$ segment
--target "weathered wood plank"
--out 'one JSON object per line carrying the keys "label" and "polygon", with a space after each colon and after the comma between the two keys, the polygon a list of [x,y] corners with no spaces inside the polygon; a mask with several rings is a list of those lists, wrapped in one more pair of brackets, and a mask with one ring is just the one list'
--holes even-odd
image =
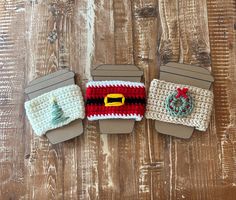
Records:
{"label": "weathered wood plank", "polygon": [[[122,135],[118,136],[117,144],[116,148],[117,150],[117,154],[114,158],[117,162],[117,166],[114,172],[117,176],[117,180],[114,184],[119,185],[119,190],[116,191],[116,195],[114,199],[132,199],[137,198],[136,171],[135,173],[136,168],[135,163],[136,159],[135,154],[135,147],[136,131],[131,134],[127,135]],[[131,6],[131,2],[128,0],[113,0],[114,31],[115,53],[115,64],[134,64],[133,51],[133,30]],[[112,147],[115,145],[111,145],[111,149]]]}
{"label": "weathered wood plank", "polygon": [[24,162],[24,116],[23,108],[24,96],[22,92],[24,87],[24,67],[26,63],[25,56],[26,51],[25,42],[25,35],[24,6],[23,1],[18,0],[14,1],[1,1],[0,4],[0,78],[0,88],[1,93],[0,98],[0,181],[1,179],[0,188],[0,199],[23,199],[26,188],[24,184],[24,173],[25,169]]}
{"label": "weathered wood plank", "polygon": [[232,0],[223,1],[211,0],[207,2],[208,10],[209,33],[211,46],[212,69],[215,79],[214,85],[215,103],[215,107],[214,132],[216,133],[218,141],[219,169],[216,183],[219,189],[217,193],[215,193],[215,199],[233,199],[236,193],[235,185],[236,181],[235,160],[235,144],[236,122],[235,118],[236,108],[235,97],[236,99],[236,93],[235,89],[236,83],[235,75],[236,71],[235,69],[236,61],[236,30],[235,26],[236,20],[236,2]]}
{"label": "weathered wood plank", "polygon": [[[136,143],[135,147],[137,163],[136,167],[137,175],[138,199],[154,199],[161,198],[166,199],[166,195],[159,189],[164,187],[164,176],[162,177],[159,172],[163,170],[163,140],[162,136],[157,134],[153,128],[155,124],[150,120],[145,120],[141,123],[137,123],[135,131],[136,135]],[[153,0],[147,1],[132,1],[132,10],[133,20],[134,62],[136,65],[144,70],[144,81],[148,89],[149,84],[153,78],[157,78],[158,66],[157,47],[158,43],[158,39],[160,39],[160,24],[158,12],[158,2]]]}

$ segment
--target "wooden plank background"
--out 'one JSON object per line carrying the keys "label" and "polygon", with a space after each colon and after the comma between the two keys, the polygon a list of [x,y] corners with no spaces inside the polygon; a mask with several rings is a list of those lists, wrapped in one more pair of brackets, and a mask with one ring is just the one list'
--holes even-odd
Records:
{"label": "wooden plank background", "polygon": [[[118,199],[126,200],[147,199],[166,199],[234,200],[236,196],[236,64],[236,0],[67,0],[0,0],[0,166],[0,200],[31,199],[99,199],[103,200]],[[183,140],[159,134],[153,128],[153,122],[147,120],[137,123],[131,135],[99,135],[97,123],[85,121],[85,133],[77,138],[58,145],[50,145],[46,139],[34,135],[26,118],[23,106],[25,99],[23,91],[29,81],[64,67],[69,67],[77,73],[77,81],[84,91],[86,81],[91,79],[90,68],[97,64],[135,64],[145,71],[144,82],[148,85],[152,79],[158,76],[159,65],[171,61],[198,65],[211,69],[215,79],[214,88],[215,104],[210,127],[205,133],[195,131],[191,139]],[[52,32],[57,33],[57,39],[50,44],[47,36]]]}

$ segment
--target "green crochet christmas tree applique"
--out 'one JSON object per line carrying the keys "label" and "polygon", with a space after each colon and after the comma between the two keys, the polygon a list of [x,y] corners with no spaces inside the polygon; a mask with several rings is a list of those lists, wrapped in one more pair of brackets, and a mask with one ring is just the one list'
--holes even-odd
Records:
{"label": "green crochet christmas tree applique", "polygon": [[69,117],[65,117],[64,114],[64,113],[62,109],[58,104],[55,97],[53,97],[52,113],[52,118],[51,123],[54,125],[58,125],[56,124],[61,123],[67,120],[68,118],[69,120]]}
{"label": "green crochet christmas tree applique", "polygon": [[178,88],[176,89],[178,90],[168,96],[166,99],[165,103],[165,107],[167,111],[171,116],[176,117],[185,117],[192,113],[194,106],[193,102],[193,98],[191,96],[188,92],[188,88],[182,88],[184,89]]}

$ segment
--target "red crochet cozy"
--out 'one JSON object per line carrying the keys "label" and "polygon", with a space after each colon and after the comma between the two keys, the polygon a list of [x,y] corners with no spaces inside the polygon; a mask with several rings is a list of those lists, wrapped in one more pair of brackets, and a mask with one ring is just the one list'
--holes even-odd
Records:
{"label": "red crochet cozy", "polygon": [[123,81],[92,81],[87,83],[86,96],[86,113],[89,120],[112,119],[134,119],[137,121],[141,120],[145,112],[145,100],[146,98],[145,87],[143,83]]}

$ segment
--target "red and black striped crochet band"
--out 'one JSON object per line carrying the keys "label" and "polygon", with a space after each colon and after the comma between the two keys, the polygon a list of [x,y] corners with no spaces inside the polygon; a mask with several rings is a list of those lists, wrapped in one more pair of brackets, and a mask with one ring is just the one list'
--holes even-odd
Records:
{"label": "red and black striped crochet band", "polygon": [[112,119],[133,119],[137,121],[141,120],[145,112],[146,95],[145,91],[145,87],[143,83],[124,81],[92,81],[87,83],[86,96],[86,112],[88,120]]}

